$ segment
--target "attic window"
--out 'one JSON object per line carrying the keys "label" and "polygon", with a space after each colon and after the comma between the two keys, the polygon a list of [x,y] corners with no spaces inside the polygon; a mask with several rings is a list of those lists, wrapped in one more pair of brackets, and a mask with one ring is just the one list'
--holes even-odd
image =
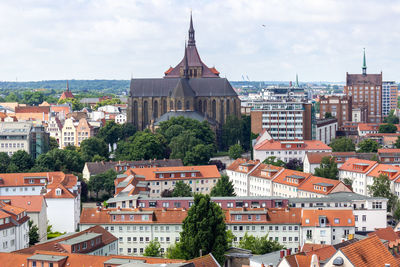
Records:
{"label": "attic window", "polygon": [[308,220],[307,218],[305,221],[306,224],[309,224],[310,222],[309,218]]}
{"label": "attic window", "polygon": [[351,219],[348,219],[348,223],[351,224]]}
{"label": "attic window", "polygon": [[339,224],[340,221],[339,218],[335,218],[334,221],[335,224]]}
{"label": "attic window", "polygon": [[60,196],[62,192],[63,191],[59,188],[57,188],[56,191],[56,195]]}

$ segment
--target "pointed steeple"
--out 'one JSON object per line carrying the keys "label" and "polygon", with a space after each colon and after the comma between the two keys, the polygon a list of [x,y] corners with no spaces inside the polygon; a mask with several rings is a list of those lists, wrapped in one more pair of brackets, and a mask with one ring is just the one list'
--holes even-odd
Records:
{"label": "pointed steeple", "polygon": [[295,87],[298,87],[296,88],[300,87],[299,84],[298,78],[298,74],[296,72],[296,82]]}
{"label": "pointed steeple", "polygon": [[366,65],[366,58],[365,49],[364,47],[363,55],[363,59],[362,74],[365,75],[366,75],[367,66]]}
{"label": "pointed steeple", "polygon": [[195,33],[193,25],[192,14],[192,13],[191,11],[190,18],[190,22],[189,33],[189,37],[188,46],[195,46]]}
{"label": "pointed steeple", "polygon": [[189,78],[189,68],[188,63],[187,50],[187,46],[185,41],[185,50],[183,66],[183,78]]}
{"label": "pointed steeple", "polygon": [[67,79],[66,84],[66,90],[68,93],[69,89],[69,84]]}

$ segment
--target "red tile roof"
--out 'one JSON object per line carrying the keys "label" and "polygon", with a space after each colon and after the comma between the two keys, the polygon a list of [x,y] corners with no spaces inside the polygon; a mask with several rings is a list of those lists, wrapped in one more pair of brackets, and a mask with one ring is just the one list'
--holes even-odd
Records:
{"label": "red tile roof", "polygon": [[319,217],[321,216],[325,216],[327,220],[326,221],[326,225],[334,227],[340,227],[338,226],[349,227],[354,226],[355,224],[353,212],[352,210],[313,210],[315,209],[310,210],[304,209],[302,212],[302,227],[315,227],[320,226]]}
{"label": "red tile roof", "polygon": [[253,170],[251,173],[251,176],[256,177],[268,179],[273,179],[278,175],[280,171],[285,170],[283,169],[285,168],[267,164],[264,164],[262,163],[254,169]]}
{"label": "red tile roof", "polygon": [[[353,158],[349,158],[339,169],[340,170],[354,172],[363,173],[367,173],[373,167],[378,163],[375,161],[366,160]],[[354,169],[353,165],[355,164],[366,164],[364,169]]]}
{"label": "red tile roof", "polygon": [[399,176],[400,176],[400,167],[390,165],[382,164],[378,164],[376,167],[371,170],[368,174],[368,176],[377,177],[382,174],[387,176],[391,181]]}
{"label": "red tile roof", "polygon": [[190,260],[189,260],[186,262],[193,263],[195,267],[218,267],[220,266],[211,253],[210,254]]}
{"label": "red tile roof", "polygon": [[45,114],[49,113],[50,109],[50,107],[48,106],[16,106],[15,109],[15,113],[45,113]]}
{"label": "red tile roof", "polygon": [[40,195],[31,195],[27,196],[0,196],[0,200],[3,201],[8,204],[25,209],[26,209],[27,212],[40,212],[42,209],[43,202],[45,202],[44,196]]}
{"label": "red tile roof", "polygon": [[301,252],[307,253],[307,252],[320,249],[321,248],[325,248],[323,247],[331,246],[326,244],[310,243],[304,243],[302,247],[301,248]]}
{"label": "red tile roof", "polygon": [[249,168],[248,172],[246,172],[239,170],[239,166],[242,164],[249,164],[254,166],[260,163],[259,160],[251,160],[243,158],[238,158],[227,167],[227,170],[229,170],[233,171],[246,173],[250,172],[252,168]]}
{"label": "red tile roof", "polygon": [[336,253],[336,249],[331,245],[327,245],[318,249],[306,252],[306,255],[310,255],[310,256],[314,254],[318,256],[318,258],[320,261],[324,261],[330,258]]}
{"label": "red tile roof", "polygon": [[[226,223],[246,224],[258,224],[256,223],[265,224],[301,224],[301,208],[272,208],[268,209],[260,208],[247,209],[239,208],[234,208],[230,209],[224,209]],[[234,220],[232,215],[230,211],[267,211],[267,221],[263,220],[259,221],[240,221]]]}
{"label": "red tile roof", "polygon": [[385,153],[400,153],[400,149],[378,149],[378,154]]}
{"label": "red tile roof", "polygon": [[[145,168],[131,168],[124,173],[128,175],[133,174],[139,175],[145,177],[145,180],[149,180],[172,179],[176,180],[185,179],[193,179],[216,178],[220,178],[220,173],[215,165],[205,165],[201,166],[187,166],[167,167]],[[195,177],[185,177],[163,178],[156,178],[156,172],[179,172],[181,171],[186,172],[195,171],[199,171],[200,175]]]}
{"label": "red tile roof", "polygon": [[[288,169],[285,169],[285,170],[275,177],[273,181],[275,183],[277,183],[289,185],[297,187],[304,182],[307,178],[311,177],[312,174]],[[288,180],[291,178],[296,179],[297,175],[299,178],[297,178],[298,182],[297,184],[290,181]],[[303,179],[299,179],[300,177],[304,177]]]}
{"label": "red tile roof", "polygon": [[354,266],[384,266],[384,264],[390,264],[391,267],[396,266],[400,266],[399,262],[393,256],[376,235],[372,236],[364,239],[354,243],[348,245],[340,250],[353,265]]}
{"label": "red tile roof", "polygon": [[387,228],[382,228],[370,233],[368,233],[368,236],[372,236],[375,235],[379,237],[379,239],[381,239],[389,241],[395,241],[399,239],[399,237],[392,227],[388,226]]}
{"label": "red tile roof", "polygon": [[323,157],[330,157],[332,156],[336,158],[335,162],[343,162],[342,160],[338,161],[337,158],[337,157],[344,158],[348,158],[357,157],[357,156],[356,152],[307,152],[306,155],[310,164],[319,164],[322,160]]}
{"label": "red tile roof", "polygon": [[[326,195],[330,193],[339,185],[342,184],[345,191],[346,192],[353,192],[345,186],[341,181],[337,180],[319,177],[315,176],[312,176],[298,186],[298,190],[301,190],[315,193],[319,194],[323,194]],[[322,190],[318,189],[315,189],[315,186],[320,186]],[[323,188],[327,188],[325,192]]]}
{"label": "red tile roof", "polygon": [[[378,131],[380,125],[384,125],[386,123],[379,123],[381,124],[375,123],[359,123],[358,125],[358,129],[361,131]],[[396,124],[397,130],[398,131],[400,131],[400,125]]]}
{"label": "red tile roof", "polygon": [[[331,147],[328,146],[322,142],[318,140],[314,140],[294,141],[280,141],[270,140],[266,140],[257,145],[253,148],[256,150],[304,150],[308,151],[317,150],[317,151],[321,150],[325,150],[332,151]],[[286,143],[300,143],[305,145],[304,147],[288,148],[284,146],[281,145]]]}

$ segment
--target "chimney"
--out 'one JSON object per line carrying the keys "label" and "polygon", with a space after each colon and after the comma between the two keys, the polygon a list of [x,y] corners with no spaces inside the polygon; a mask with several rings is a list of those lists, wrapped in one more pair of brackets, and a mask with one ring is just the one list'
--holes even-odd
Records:
{"label": "chimney", "polygon": [[285,250],[281,250],[280,253],[280,258],[282,259],[285,255]]}
{"label": "chimney", "polygon": [[[199,252],[200,256],[201,258],[202,256],[202,250],[201,248]],[[386,267],[386,265],[384,266]],[[389,264],[389,266],[390,266],[390,265]]]}

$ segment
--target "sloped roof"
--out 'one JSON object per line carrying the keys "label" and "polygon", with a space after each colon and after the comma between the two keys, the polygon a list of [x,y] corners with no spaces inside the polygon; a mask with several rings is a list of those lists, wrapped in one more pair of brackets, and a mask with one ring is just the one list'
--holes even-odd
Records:
{"label": "sloped roof", "polygon": [[389,165],[383,164],[379,164],[371,170],[368,174],[368,176],[377,177],[381,174],[391,173],[392,175],[389,176],[387,175],[390,180],[392,180],[399,176],[400,174],[400,167]]}
{"label": "sloped roof", "polygon": [[[279,172],[285,168],[277,166],[266,164],[261,163],[258,167],[257,167],[251,172],[251,176],[260,178],[269,179],[274,179],[275,177]],[[262,171],[267,171],[271,172],[272,176],[271,177],[267,177],[263,175],[261,175]]]}
{"label": "sloped roof", "polygon": [[340,250],[354,266],[384,266],[384,264],[390,264],[390,266],[400,266],[398,262],[376,235],[372,236],[364,239],[349,245],[345,247],[340,249]]}
{"label": "sloped roof", "polygon": [[[341,170],[355,172],[362,173],[366,173],[378,162],[374,161],[366,160],[354,158],[351,158],[349,159],[338,169]],[[365,164],[367,167],[363,170],[354,169],[353,166],[353,164]]]}
{"label": "sloped roof", "polygon": [[48,106],[16,106],[15,109],[15,113],[44,113],[46,114],[50,112],[50,107]]}
{"label": "sloped roof", "polygon": [[[342,227],[351,227],[355,225],[354,216],[352,210],[319,210],[311,209],[313,210],[304,209],[302,212],[302,227],[315,227],[320,225],[319,220],[319,216],[325,216],[327,219],[326,224],[334,227],[344,226]],[[340,221],[335,222],[335,219],[337,219]]]}
{"label": "sloped roof", "polygon": [[26,209],[27,212],[40,212],[42,208],[43,202],[45,202],[44,196],[40,195],[31,195],[27,196],[20,195],[18,196],[0,196],[0,201],[3,201],[10,204],[21,208]]}
{"label": "sloped roof", "polygon": [[[327,195],[337,186],[344,183],[340,181],[332,179],[324,178],[315,176],[311,176],[305,181],[299,185],[298,189],[310,192]],[[314,189],[314,185],[320,185],[328,188],[326,191]],[[345,192],[351,192],[351,190],[346,187],[345,188],[349,190]]]}
{"label": "sloped roof", "polygon": [[254,165],[254,166],[260,163],[260,161],[258,160],[250,160],[243,158],[238,158],[233,162],[225,169],[233,171],[244,172],[239,170],[239,165],[247,163],[250,164]]}
{"label": "sloped roof", "polygon": [[393,228],[389,226],[385,228],[377,229],[376,231],[369,233],[368,232],[368,236],[372,236],[375,235],[379,237],[379,239],[381,239],[389,241],[395,241],[399,239],[399,237],[393,229]]}
{"label": "sloped roof", "polygon": [[[273,182],[276,183],[284,184],[298,187],[300,185],[308,178],[313,174],[298,171],[294,170],[286,169],[285,170],[275,177],[275,178]],[[286,178],[290,176],[297,177],[303,177],[302,179],[298,179],[301,181],[297,184],[295,184],[288,181],[287,180]]]}
{"label": "sloped roof", "polygon": [[331,147],[328,146],[322,142],[318,140],[308,140],[300,141],[300,142],[305,144],[305,147],[301,147],[291,148],[282,147],[282,141],[277,141],[270,139],[272,140],[266,140],[258,144],[253,148],[256,150],[328,150],[332,151]]}
{"label": "sloped roof", "polygon": [[325,246],[315,250],[313,250],[306,252],[306,255],[310,255],[310,256],[314,254],[317,255],[320,261],[324,261],[330,258],[336,253],[336,249],[331,245],[325,245]]}

